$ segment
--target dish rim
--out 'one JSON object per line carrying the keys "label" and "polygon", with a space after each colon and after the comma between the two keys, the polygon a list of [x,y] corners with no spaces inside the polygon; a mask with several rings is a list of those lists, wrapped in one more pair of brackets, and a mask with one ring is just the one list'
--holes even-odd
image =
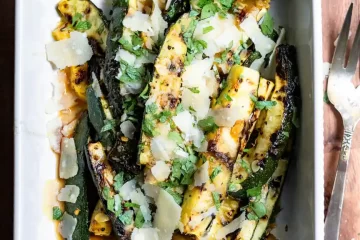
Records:
{"label": "dish rim", "polygon": [[[323,192],[324,180],[323,162],[324,158],[323,149],[323,113],[322,109],[323,103],[323,79],[322,66],[323,62],[322,55],[322,13],[320,0],[312,0],[312,40],[313,80],[314,78],[313,87],[314,127],[314,199],[315,206],[314,213],[314,240],[324,240],[324,196]],[[24,11],[23,4],[26,0],[17,0],[15,4],[15,77],[14,100],[15,109],[14,114],[15,125],[14,140],[14,213],[13,228],[15,240],[20,240],[20,220],[24,214],[19,210],[23,199],[24,193],[21,192],[21,177],[23,172],[22,165],[23,158],[21,152],[22,148],[21,139],[24,133],[16,130],[18,126],[18,119],[21,119],[22,96],[20,91],[22,83],[25,79],[21,78],[21,68],[22,70],[21,60],[24,53],[22,48],[24,39],[23,36],[23,26],[20,24],[23,22],[22,13]]]}

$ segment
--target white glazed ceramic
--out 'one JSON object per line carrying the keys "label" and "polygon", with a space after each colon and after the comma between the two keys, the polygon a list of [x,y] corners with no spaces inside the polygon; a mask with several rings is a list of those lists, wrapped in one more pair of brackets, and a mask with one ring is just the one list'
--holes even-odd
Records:
{"label": "white glazed ceramic", "polygon": [[[16,48],[15,131],[15,212],[14,231],[16,240],[56,240],[55,227],[49,218],[49,206],[44,206],[44,190],[49,180],[55,179],[56,173],[56,159],[49,146],[45,128],[46,122],[49,118],[44,111],[47,102],[51,95],[52,88],[50,83],[56,76],[55,72],[46,60],[45,44],[52,41],[51,31],[56,25],[59,18],[55,8],[57,0],[16,0]],[[301,128],[298,133],[296,157],[292,160],[281,201],[281,205],[283,209],[278,218],[277,236],[282,240],[323,240],[323,138],[322,93],[322,50],[321,27],[321,0],[273,0],[272,11],[278,24],[286,27],[288,41],[297,46],[300,75],[302,101]],[[97,0],[95,3],[108,9],[108,0]],[[287,224],[289,232],[284,232]]]}

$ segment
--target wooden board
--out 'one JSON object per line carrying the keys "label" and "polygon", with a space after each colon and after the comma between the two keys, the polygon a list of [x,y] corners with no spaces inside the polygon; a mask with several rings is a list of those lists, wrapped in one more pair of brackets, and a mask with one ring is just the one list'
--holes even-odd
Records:
{"label": "wooden board", "polygon": [[[358,126],[353,138],[350,163],[349,162],[348,178],[344,203],[342,219],[340,240],[355,240],[360,239],[360,127]],[[343,135],[343,126],[341,118],[332,105],[324,103],[324,144],[325,166],[325,209],[329,202],[335,176],[341,143]],[[334,49],[334,43],[339,33],[347,10],[352,0],[322,0],[323,22],[323,56],[324,62],[331,62]],[[350,41],[353,40],[356,30],[357,25],[360,19],[360,0],[354,0],[354,5],[353,18]],[[359,69],[354,78],[355,83],[359,83]]]}

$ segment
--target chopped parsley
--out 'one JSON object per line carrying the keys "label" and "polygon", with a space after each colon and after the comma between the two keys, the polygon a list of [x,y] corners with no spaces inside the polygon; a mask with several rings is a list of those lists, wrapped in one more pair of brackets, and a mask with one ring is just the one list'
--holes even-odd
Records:
{"label": "chopped parsley", "polygon": [[124,37],[124,36],[120,38],[119,42],[123,48],[124,49],[137,56],[146,56],[149,54],[148,50],[147,50],[144,48],[143,47],[144,44],[142,38],[138,35],[140,34],[136,32],[132,35],[131,36],[131,42]]}
{"label": "chopped parsley", "polygon": [[229,187],[228,188],[229,191],[231,192],[235,192],[237,189],[237,187],[235,183],[230,183]]}
{"label": "chopped parsley", "polygon": [[121,73],[119,79],[120,82],[125,83],[131,83],[138,82],[140,85],[143,81],[143,80],[147,78],[147,75],[145,67],[142,66],[138,68],[131,66],[126,62],[124,60],[120,60],[120,67]]}
{"label": "chopped parsley", "polygon": [[133,212],[132,210],[128,210],[126,211],[122,214],[119,216],[119,220],[125,225],[130,225],[132,223],[133,217]]}
{"label": "chopped parsley", "polygon": [[176,111],[176,115],[179,114],[179,113],[184,111],[184,108],[182,104],[181,103],[177,105],[176,109],[175,113]]}
{"label": "chopped parsley", "polygon": [[226,8],[228,9],[231,8],[234,0],[220,0],[221,5]]}
{"label": "chopped parsley", "polygon": [[122,213],[121,198],[119,194],[118,194],[114,196],[114,210],[116,217],[120,215]]}
{"label": "chopped parsley", "polygon": [[158,108],[156,104],[157,103],[152,103],[148,105],[146,105],[146,113],[155,114],[156,114]]}
{"label": "chopped parsley", "polygon": [[145,88],[143,89],[139,96],[141,98],[145,100],[149,98],[149,84],[146,84]]}
{"label": "chopped parsley", "polygon": [[190,91],[197,94],[200,93],[199,87],[191,87],[193,88],[188,88]]}
{"label": "chopped parsley", "polygon": [[72,18],[72,25],[74,29],[80,31],[84,31],[89,30],[92,26],[92,24],[88,21],[82,21],[83,15],[80,13],[76,13]]}
{"label": "chopped parsley", "polygon": [[145,220],[141,210],[139,209],[136,214],[135,221],[135,227],[137,228],[141,228],[145,222]]}
{"label": "chopped parsley", "polygon": [[247,153],[251,150],[247,148],[243,149],[244,154],[245,153]]}
{"label": "chopped parsley", "polygon": [[193,112],[197,112],[196,111],[192,106],[189,106],[189,111]]}
{"label": "chopped parsley", "polygon": [[61,210],[58,206],[54,206],[52,210],[53,214],[53,220],[61,220],[61,219],[63,215],[62,211]]}
{"label": "chopped parsley", "polygon": [[173,161],[172,172],[170,178],[171,182],[176,185],[188,185],[192,183],[193,181],[193,174],[194,174],[196,170],[196,166],[197,158],[195,155],[190,155],[189,157],[180,159],[176,159]]}
{"label": "chopped parsley", "polygon": [[172,140],[178,144],[182,143],[183,142],[183,138],[181,137],[180,133],[173,131],[172,131],[168,133],[168,137],[171,141]]}
{"label": "chopped parsley", "polygon": [[225,94],[224,97],[227,101],[232,101],[233,99],[227,94]]}
{"label": "chopped parsley", "polygon": [[206,132],[211,132],[217,129],[218,129],[218,127],[215,122],[214,119],[214,117],[210,116],[206,118],[199,121],[198,124],[199,127]]}
{"label": "chopped parsley", "polygon": [[199,15],[200,13],[195,10],[191,10],[189,14],[189,17],[194,17]]}
{"label": "chopped parsley", "polygon": [[102,134],[104,132],[106,132],[112,130],[114,130],[116,126],[117,121],[114,119],[105,119],[104,122],[104,124],[102,128],[101,129]]}
{"label": "chopped parsley", "polygon": [[124,205],[124,207],[131,208],[140,208],[140,205],[135,203],[127,202],[125,202]]}
{"label": "chopped parsley", "polygon": [[258,186],[260,187],[255,187],[247,190],[246,193],[247,191],[247,196],[250,197],[257,197],[261,195],[262,187],[263,186]]}
{"label": "chopped parsley", "polygon": [[270,12],[266,12],[266,13],[263,18],[262,22],[260,26],[261,30],[263,34],[269,37],[271,37],[274,30],[273,31],[274,26],[274,22],[273,19],[269,13]]}
{"label": "chopped parsley", "polygon": [[209,27],[204,27],[203,30],[203,34],[205,34],[213,30],[215,28],[211,26],[207,26]]}
{"label": "chopped parsley", "polygon": [[103,189],[102,193],[102,197],[106,200],[111,199],[112,197],[110,192],[110,188],[105,186]]}
{"label": "chopped parsley", "polygon": [[227,59],[228,54],[230,51],[233,45],[233,41],[232,40],[229,44],[229,45],[220,55],[220,57],[216,57],[214,60],[215,62],[220,63],[224,63]]}
{"label": "chopped parsley", "polygon": [[114,198],[111,198],[107,199],[107,209],[110,211],[115,213],[115,207],[114,209],[115,205],[115,200]]}
{"label": "chopped parsley", "polygon": [[214,3],[209,3],[204,6],[203,7],[201,13],[201,20],[214,16],[219,10],[218,6]]}
{"label": "chopped parsley", "polygon": [[123,172],[119,172],[114,178],[114,187],[115,191],[119,192],[121,187],[123,186],[124,182],[124,174]]}
{"label": "chopped parsley", "polygon": [[239,162],[241,166],[241,167],[245,169],[247,173],[251,173],[251,171],[249,163],[242,159],[240,159]]}
{"label": "chopped parsley", "polygon": [[219,166],[217,166],[212,172],[210,176],[211,181],[213,181],[217,175],[221,172],[221,167]]}
{"label": "chopped parsley", "polygon": [[219,210],[221,205],[220,202],[220,197],[219,193],[215,192],[212,192],[212,196],[217,210]]}
{"label": "chopped parsley", "polygon": [[192,20],[186,30],[182,29],[184,33],[183,34],[184,40],[187,46],[187,51],[186,58],[184,63],[185,65],[189,65],[192,61],[194,59],[195,55],[203,52],[203,50],[207,48],[207,44],[205,41],[201,40],[197,40],[192,38],[196,25],[198,21],[196,20]]}
{"label": "chopped parsley", "polygon": [[277,105],[277,102],[275,101],[258,101],[257,97],[253,96],[255,95],[250,95],[251,100],[255,103],[255,108],[259,109],[260,110],[269,109]]}
{"label": "chopped parsley", "polygon": [[265,216],[267,212],[264,203],[260,202],[252,202],[254,203],[250,203],[250,207],[251,209],[255,214],[258,218],[259,219]]}

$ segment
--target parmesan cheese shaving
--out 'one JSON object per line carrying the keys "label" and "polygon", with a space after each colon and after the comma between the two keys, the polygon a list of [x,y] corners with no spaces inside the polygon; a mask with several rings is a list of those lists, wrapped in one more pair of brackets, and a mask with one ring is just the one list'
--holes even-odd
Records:
{"label": "parmesan cheese shaving", "polygon": [[65,179],[71,178],[71,177],[75,176],[78,172],[77,154],[74,139],[72,138],[67,138],[63,137],[61,143],[61,154],[60,159],[59,174],[60,178]]}
{"label": "parmesan cheese shaving", "polygon": [[135,131],[136,131],[136,129],[134,125],[131,121],[128,120],[123,122],[120,124],[120,128],[121,132],[125,135],[124,136],[130,139],[133,139]]}
{"label": "parmesan cheese shaving", "polygon": [[61,235],[64,239],[72,239],[72,235],[76,227],[77,223],[77,219],[73,217],[66,212],[65,212],[62,217],[62,219],[59,225],[58,230]]}
{"label": "parmesan cheese shaving", "polygon": [[63,201],[68,202],[75,203],[80,193],[80,189],[78,186],[74,185],[65,185],[65,187],[60,190],[60,192],[57,197],[58,201]]}
{"label": "parmesan cheese shaving", "polygon": [[57,68],[62,69],[66,67],[81,65],[85,63],[91,59],[93,52],[85,33],[74,31],[70,33],[70,38],[50,43],[46,45],[47,59],[51,62],[55,64]]}
{"label": "parmesan cheese shaving", "polygon": [[161,182],[166,180],[169,176],[171,172],[171,170],[169,166],[163,161],[157,161],[155,165],[151,168],[151,171],[153,175],[157,180]]}
{"label": "parmesan cheese shaving", "polygon": [[233,232],[242,227],[242,225],[245,221],[245,212],[239,216],[239,217],[235,219],[227,225],[218,230],[215,237],[216,237],[216,240],[221,240],[225,238],[226,238],[227,235]]}

